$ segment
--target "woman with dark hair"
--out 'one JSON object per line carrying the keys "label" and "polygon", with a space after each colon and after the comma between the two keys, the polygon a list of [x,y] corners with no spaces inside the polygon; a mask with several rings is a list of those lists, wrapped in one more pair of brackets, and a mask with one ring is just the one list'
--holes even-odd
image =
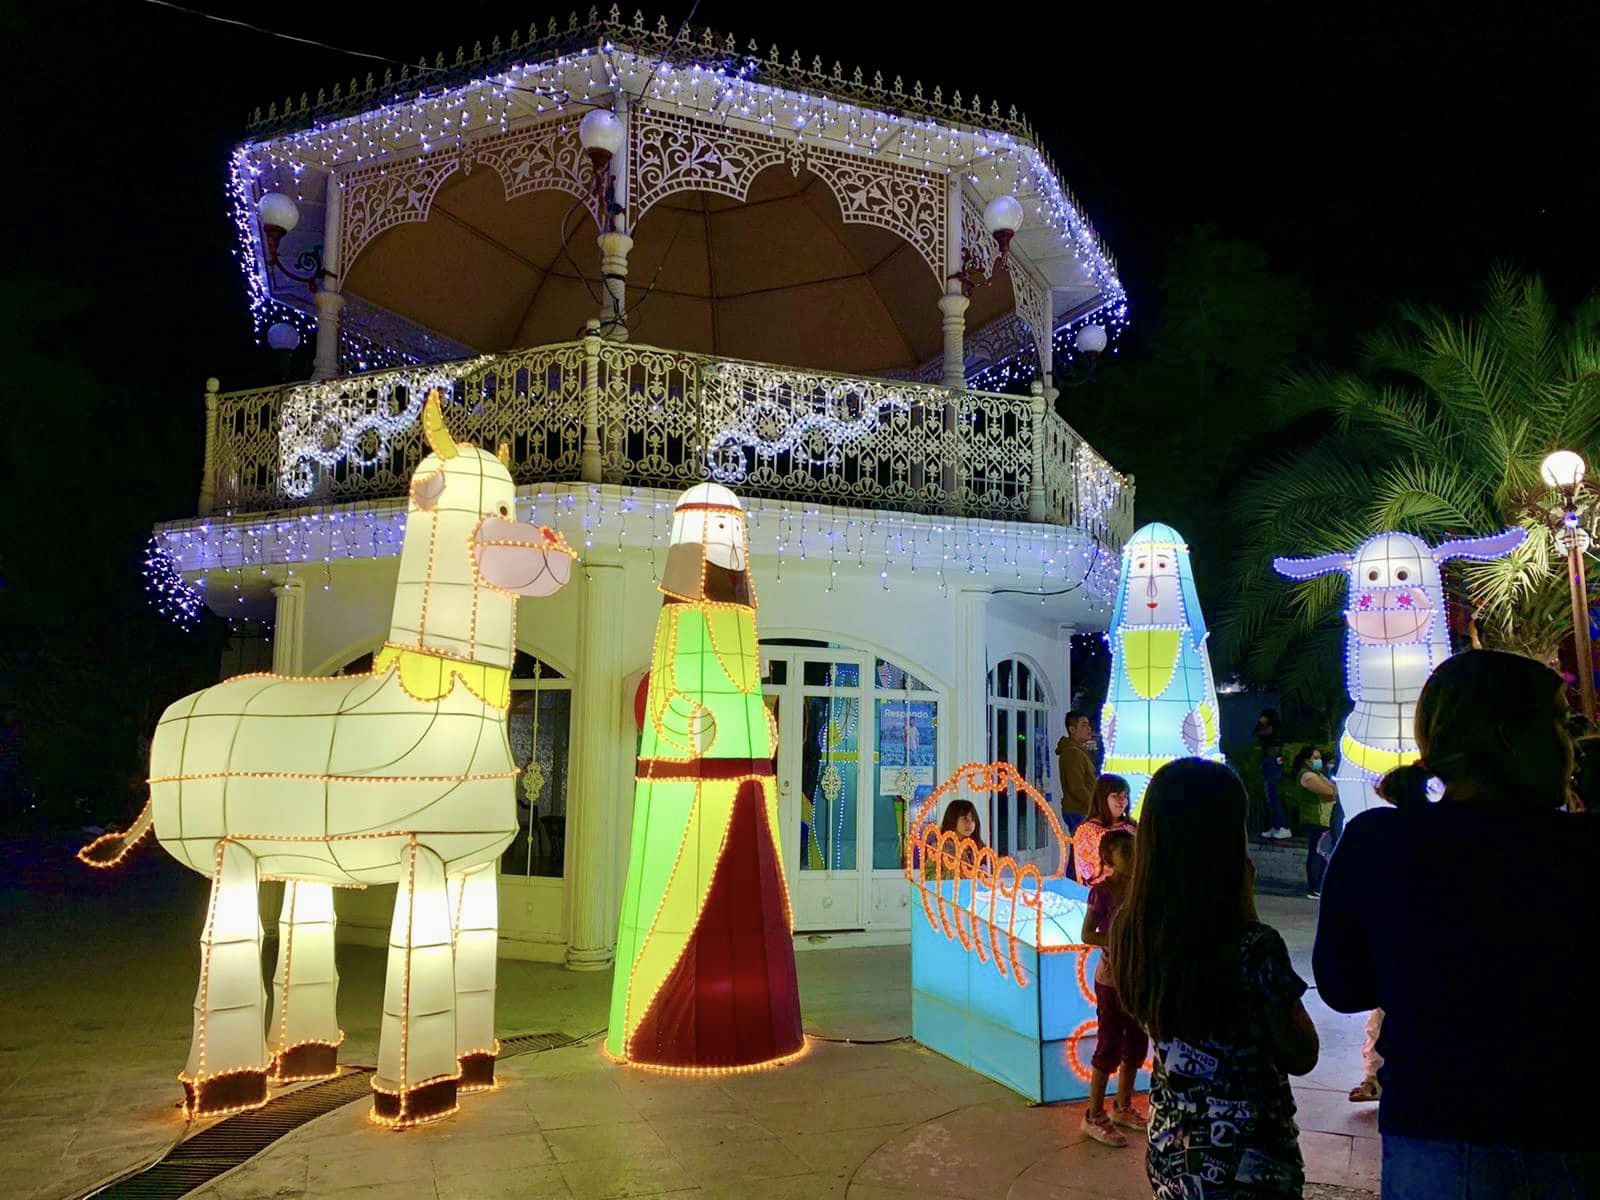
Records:
{"label": "woman with dark hair", "polygon": [[[1564,1019],[1580,1019],[1573,990],[1600,967],[1600,822],[1564,812],[1572,766],[1563,681],[1557,673],[1529,659],[1496,651],[1466,651],[1440,663],[1420,694],[1414,727],[1424,769],[1445,784],[1440,802],[1374,809],[1351,821],[1329,869],[1317,930],[1313,967],[1322,1000],[1339,1012],[1382,1008],[1379,1126],[1383,1136],[1382,1190],[1386,1200],[1450,1197],[1532,1197],[1567,1200],[1600,1195],[1600,1158],[1591,1116],[1581,1102],[1545,1103],[1559,1049],[1546,1041]],[[1509,1052],[1486,1059],[1477,1051],[1498,1029],[1513,1036]],[[1508,873],[1507,845],[1513,840],[1520,869]],[[1514,956],[1510,979],[1503,974],[1506,952]]]}
{"label": "woman with dark hair", "polygon": [[1098,779],[1091,799],[1087,817],[1073,834],[1071,840],[1074,871],[1079,881],[1088,887],[1100,881],[1101,871],[1100,841],[1111,829],[1123,829],[1133,833],[1138,826],[1128,816],[1130,789],[1127,779],[1119,775],[1103,774]]}
{"label": "woman with dark hair", "polygon": [[1327,860],[1321,852],[1322,835],[1331,829],[1333,812],[1338,796],[1336,787],[1327,777],[1327,756],[1317,746],[1305,746],[1296,754],[1292,773],[1309,800],[1301,805],[1301,828],[1307,839],[1306,877],[1308,898],[1320,899],[1323,876]]}
{"label": "woman with dark hair", "polygon": [[1143,798],[1131,886],[1110,928],[1110,958],[1120,1001],[1155,1044],[1146,1167],[1157,1200],[1216,1200],[1301,1196],[1305,1177],[1287,1074],[1306,1074],[1316,1066],[1318,1036],[1300,999],[1307,986],[1294,972],[1281,936],[1256,918],[1253,867],[1247,855],[1246,794],[1236,775],[1222,764],[1184,758],[1158,769]]}

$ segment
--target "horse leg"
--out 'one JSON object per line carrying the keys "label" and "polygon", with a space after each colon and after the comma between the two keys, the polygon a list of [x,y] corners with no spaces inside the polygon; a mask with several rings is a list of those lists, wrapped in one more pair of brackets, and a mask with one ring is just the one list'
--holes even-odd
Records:
{"label": "horse leg", "polygon": [[241,845],[227,840],[219,841],[206,922],[201,939],[201,969],[194,1008],[193,1038],[188,1062],[180,1080],[184,1083],[186,1112],[192,1117],[201,1118],[258,1107],[266,1102],[268,1057],[265,1033],[266,998],[261,971],[262,933],[259,914],[257,859]]}
{"label": "horse leg", "polygon": [[449,885],[455,948],[455,993],[457,1028],[456,1052],[461,1075],[460,1090],[464,1092],[492,1088],[495,1080],[495,1062],[499,1047],[494,1030],[498,929],[498,897],[496,863],[491,861],[476,868],[449,876]]}
{"label": "horse leg", "polygon": [[274,979],[271,1031],[272,1082],[281,1083],[329,1077],[337,1073],[337,1049],[345,1036],[338,1026],[336,1008],[338,977],[335,960],[335,918],[332,887],[325,882],[286,881],[279,925],[279,950]]}
{"label": "horse leg", "polygon": [[455,987],[451,920],[444,864],[438,854],[412,839],[403,852],[390,940],[377,1073],[373,1081],[373,1119],[383,1125],[408,1126],[448,1116],[457,1109],[458,1069],[456,1059]]}

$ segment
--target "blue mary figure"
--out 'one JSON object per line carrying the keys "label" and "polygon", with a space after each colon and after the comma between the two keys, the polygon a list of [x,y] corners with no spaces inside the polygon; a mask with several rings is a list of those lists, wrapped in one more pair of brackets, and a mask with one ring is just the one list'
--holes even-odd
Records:
{"label": "blue mary figure", "polygon": [[1129,779],[1132,811],[1136,812],[1149,778],[1163,764],[1189,755],[1220,761],[1217,699],[1206,643],[1208,633],[1198,599],[1187,548],[1178,532],[1165,524],[1153,523],[1140,528],[1124,547],[1110,634],[1112,660],[1109,693],[1102,719],[1106,748],[1104,770]]}

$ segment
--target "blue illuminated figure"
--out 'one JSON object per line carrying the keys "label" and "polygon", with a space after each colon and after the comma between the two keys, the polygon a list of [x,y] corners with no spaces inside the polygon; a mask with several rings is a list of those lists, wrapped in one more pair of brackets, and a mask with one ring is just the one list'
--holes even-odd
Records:
{"label": "blue illuminated figure", "polygon": [[1199,602],[1187,547],[1178,532],[1165,524],[1153,523],[1140,528],[1125,545],[1109,637],[1112,655],[1110,686],[1101,722],[1106,745],[1104,770],[1129,779],[1131,811],[1136,812],[1149,779],[1159,767],[1177,758],[1195,756],[1220,761],[1217,699],[1206,641],[1208,633]]}

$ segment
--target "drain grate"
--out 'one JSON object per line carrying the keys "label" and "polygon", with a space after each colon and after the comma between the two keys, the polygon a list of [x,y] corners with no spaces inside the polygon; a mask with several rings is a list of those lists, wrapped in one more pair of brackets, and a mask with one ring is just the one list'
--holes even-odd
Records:
{"label": "drain grate", "polygon": [[560,1048],[575,1043],[578,1039],[556,1032],[548,1032],[519,1035],[501,1039],[500,1059],[531,1052]]}
{"label": "drain grate", "polygon": [[371,1069],[353,1069],[337,1078],[282,1094],[260,1109],[227,1118],[181,1142],[163,1160],[94,1194],[97,1200],[176,1200],[265,1150],[276,1141],[315,1118],[369,1095]]}
{"label": "drain grate", "polygon": [[[93,1193],[96,1200],[176,1200],[251,1159],[309,1121],[371,1095],[372,1068],[349,1068],[339,1077],[279,1095],[262,1108],[225,1119],[176,1145],[161,1161]],[[502,1039],[500,1058],[569,1046],[578,1040],[557,1032],[521,1034]]]}

